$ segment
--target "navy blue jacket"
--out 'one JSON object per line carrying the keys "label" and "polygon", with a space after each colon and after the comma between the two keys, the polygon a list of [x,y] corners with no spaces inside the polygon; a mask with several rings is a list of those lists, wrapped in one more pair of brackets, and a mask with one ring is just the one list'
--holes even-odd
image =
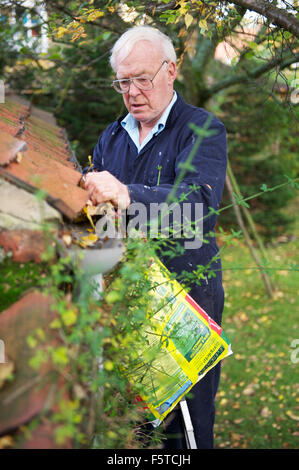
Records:
{"label": "navy blue jacket", "polygon": [[[189,154],[196,139],[194,132],[189,128],[189,123],[195,123],[199,128],[203,126],[209,115],[206,110],[187,104],[179,94],[172,108],[163,131],[152,138],[138,154],[136,146],[120,123],[124,116],[109,125],[101,135],[94,150],[93,158],[94,170],[99,171],[107,170],[128,187],[132,202],[141,202],[148,206],[152,202],[160,203],[165,202],[176,178],[180,171],[179,164],[185,161]],[[184,202],[202,202],[205,216],[209,211],[209,207],[218,209],[221,201],[226,171],[226,133],[224,125],[213,115],[209,129],[217,131],[213,135],[204,138],[192,163],[196,170],[187,172],[179,188],[177,195],[190,192],[190,185],[195,184],[201,187],[197,191],[193,191]],[[179,273],[183,270],[192,271],[196,265],[207,265],[211,259],[219,250],[213,237],[199,249],[191,249],[172,260],[161,257],[170,270]],[[204,221],[204,234],[214,230],[216,220],[215,214]]]}

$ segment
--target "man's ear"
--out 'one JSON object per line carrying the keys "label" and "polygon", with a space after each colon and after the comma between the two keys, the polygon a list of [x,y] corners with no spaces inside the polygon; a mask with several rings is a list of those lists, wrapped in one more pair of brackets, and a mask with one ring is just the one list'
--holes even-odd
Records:
{"label": "man's ear", "polygon": [[168,65],[168,74],[169,80],[170,80],[172,84],[176,78],[177,74],[177,71],[175,62],[169,62]]}

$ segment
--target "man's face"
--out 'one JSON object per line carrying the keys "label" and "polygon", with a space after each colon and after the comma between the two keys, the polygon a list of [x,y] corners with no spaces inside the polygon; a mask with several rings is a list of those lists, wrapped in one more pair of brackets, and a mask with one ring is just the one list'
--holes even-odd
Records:
{"label": "man's face", "polygon": [[[143,125],[147,127],[153,127],[159,119],[170,102],[173,95],[173,85],[176,75],[176,68],[174,62],[165,63],[154,79],[153,82],[154,87],[147,91],[138,89],[133,82],[131,83],[129,91],[123,95],[124,102],[131,115]],[[116,64],[117,70],[117,79],[121,79],[145,76],[151,80],[163,63],[164,57],[161,50],[156,46],[156,47],[148,41],[143,40],[136,43],[130,54],[122,60],[121,56]]]}

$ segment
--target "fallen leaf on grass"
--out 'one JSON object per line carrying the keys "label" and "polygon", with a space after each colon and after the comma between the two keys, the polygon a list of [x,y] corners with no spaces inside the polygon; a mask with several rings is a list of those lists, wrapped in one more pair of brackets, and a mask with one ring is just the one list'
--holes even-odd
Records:
{"label": "fallen leaf on grass", "polygon": [[266,322],[270,320],[268,316],[267,315],[263,315],[257,320],[261,323],[262,323]]}
{"label": "fallen leaf on grass", "polygon": [[231,435],[231,439],[234,441],[237,441],[241,440],[244,436],[240,434],[236,433],[232,433]]}
{"label": "fallen leaf on grass", "polygon": [[249,319],[248,315],[244,312],[240,312],[240,320],[245,323],[249,320]]}
{"label": "fallen leaf on grass", "polygon": [[233,421],[235,425],[236,424],[241,424],[244,420],[244,418],[240,418],[236,419]]}
{"label": "fallen leaf on grass", "polygon": [[235,359],[237,360],[241,360],[245,359],[245,355],[242,355],[238,353],[235,354]]}
{"label": "fallen leaf on grass", "polygon": [[281,291],[276,291],[278,292],[274,292],[273,299],[276,300],[280,298],[284,297],[284,293]]}
{"label": "fallen leaf on grass", "polygon": [[271,416],[272,415],[272,411],[266,406],[267,407],[262,408],[260,415],[264,418],[267,418]]}
{"label": "fallen leaf on grass", "polygon": [[258,388],[257,384],[253,383],[251,383],[245,387],[243,391],[243,394],[246,396],[251,396],[255,394],[256,388]]}
{"label": "fallen leaf on grass", "polygon": [[225,406],[228,402],[228,400],[226,398],[222,398],[220,401],[220,406]]}
{"label": "fallen leaf on grass", "polygon": [[299,416],[294,414],[291,410],[287,410],[286,413],[287,416],[293,420],[298,421],[299,421]]}

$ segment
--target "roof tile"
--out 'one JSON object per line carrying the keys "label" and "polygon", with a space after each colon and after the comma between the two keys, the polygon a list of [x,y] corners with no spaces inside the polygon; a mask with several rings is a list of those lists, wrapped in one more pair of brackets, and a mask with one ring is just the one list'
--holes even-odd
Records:
{"label": "roof tile", "polygon": [[15,138],[11,136],[11,135],[0,130],[0,165],[7,165],[16,158],[18,152],[24,151],[26,148],[26,143],[23,141]]}
{"label": "roof tile", "polygon": [[[55,119],[50,113],[42,111],[23,102],[19,103],[11,97],[4,104],[0,105],[0,175],[9,181],[31,192],[42,188],[46,193],[46,200],[68,218],[73,219],[84,207],[88,199],[88,192],[78,186],[82,174],[75,169],[76,165],[71,160],[72,152],[62,129],[56,125]],[[22,152],[22,158],[17,161],[13,161],[18,152]]]}
{"label": "roof tile", "polygon": [[0,434],[8,432],[28,422],[42,410],[48,395],[49,387],[42,381],[49,372],[49,365],[47,364],[37,372],[29,365],[29,361],[32,356],[34,351],[28,346],[27,337],[38,327],[43,329],[47,336],[51,337],[51,343],[57,343],[57,339],[53,340],[53,332],[49,333],[49,322],[53,319],[55,314],[51,308],[53,301],[51,297],[45,296],[38,292],[30,292],[0,314],[0,323],[1,337],[4,342],[6,359],[12,361],[15,366],[14,377],[12,381],[6,383],[0,390]]}
{"label": "roof tile", "polygon": [[78,183],[81,177],[80,173],[66,167],[58,162],[56,168],[51,165],[46,165],[43,158],[39,155],[32,160],[24,153],[22,160],[18,163],[13,162],[4,168],[0,168],[0,174],[11,182],[33,193],[35,189],[43,189],[46,193],[46,199],[48,203],[57,209],[70,219],[74,219],[87,202],[88,196],[87,192],[74,184],[75,180]]}

